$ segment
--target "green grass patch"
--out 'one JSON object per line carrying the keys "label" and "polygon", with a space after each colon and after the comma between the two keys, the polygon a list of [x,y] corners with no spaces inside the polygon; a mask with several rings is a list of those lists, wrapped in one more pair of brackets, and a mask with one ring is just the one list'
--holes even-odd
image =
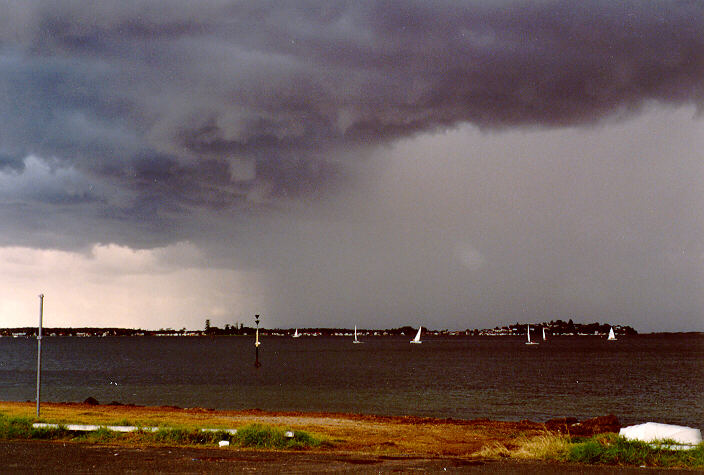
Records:
{"label": "green grass patch", "polygon": [[321,439],[302,431],[293,431],[293,437],[287,437],[284,429],[256,424],[251,424],[238,430],[237,434],[233,435],[231,442],[241,447],[275,449],[302,449],[330,445]]}
{"label": "green grass patch", "polygon": [[64,427],[60,426],[57,428],[36,428],[32,427],[32,420],[28,418],[18,417],[8,417],[4,415],[0,415],[0,439],[58,439],[65,438],[69,433]]}
{"label": "green grass patch", "polygon": [[[155,432],[143,430],[126,433],[109,430],[104,426],[95,431],[77,432],[70,431],[61,425],[57,428],[32,428],[33,419],[20,417],[10,417],[0,414],[0,439],[58,439],[97,443],[121,443],[137,445],[153,444],[166,445],[196,446],[203,445],[213,446],[224,440],[229,442],[233,447],[275,449],[309,449],[331,444],[304,431],[291,431],[294,437],[287,437],[287,430],[278,427],[255,424],[240,428],[235,435],[224,430],[212,431],[204,431],[192,428],[161,428]],[[133,425],[121,423],[112,425]]]}
{"label": "green grass patch", "polygon": [[140,439],[145,442],[151,441],[162,444],[173,445],[216,445],[220,441],[228,441],[233,447],[271,449],[306,449],[319,447],[327,444],[322,439],[302,431],[293,431],[293,437],[287,437],[285,429],[257,424],[253,424],[238,429],[236,434],[232,434],[226,431],[203,431],[196,429],[175,428],[161,429],[155,433],[147,432],[140,433]]}
{"label": "green grass patch", "polygon": [[628,440],[615,434],[604,434],[595,436],[583,441],[570,444],[565,460],[572,462],[596,464],[648,466],[653,467],[686,468],[704,469],[704,444],[700,444],[695,448],[688,450],[672,450],[668,446],[677,444],[671,441],[661,441],[654,444]]}
{"label": "green grass patch", "polygon": [[156,442],[169,445],[215,445],[222,440],[230,440],[230,434],[224,431],[212,432],[201,431],[196,429],[174,428],[163,428],[154,433],[146,432],[141,433],[142,437],[147,440],[152,439]]}
{"label": "green grass patch", "polygon": [[109,430],[105,427],[100,427],[98,430],[94,431],[76,432],[67,434],[67,438],[78,441],[96,443],[108,443],[119,442],[125,434]]}
{"label": "green grass patch", "polygon": [[665,440],[652,443],[628,440],[616,434],[610,433],[586,438],[549,434],[529,437],[523,436],[517,437],[508,446],[498,443],[494,443],[482,448],[478,455],[487,458],[510,458],[552,461],[563,461],[575,463],[646,467],[677,468],[700,470],[704,468],[704,443],[689,450],[675,450],[670,446],[677,446],[677,442]]}

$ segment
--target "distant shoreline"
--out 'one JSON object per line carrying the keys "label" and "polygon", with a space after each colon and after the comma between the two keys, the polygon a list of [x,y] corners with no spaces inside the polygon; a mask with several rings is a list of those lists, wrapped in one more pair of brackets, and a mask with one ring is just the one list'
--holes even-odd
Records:
{"label": "distant shoreline", "polygon": [[[422,328],[424,336],[447,336],[460,337],[483,336],[525,336],[529,326],[532,332],[545,331],[550,336],[606,336],[612,328],[617,335],[637,335],[638,331],[631,326],[597,322],[585,324],[568,321],[557,320],[548,322],[523,322],[486,329],[476,329],[455,330]],[[137,328],[99,327],[43,327],[42,336],[67,336],[90,337],[121,336],[253,336],[258,328],[245,326],[237,323],[233,325],[227,324],[222,328],[211,325],[208,319],[204,330],[195,330],[164,328],[157,330],[148,330]],[[292,336],[296,331],[303,336],[334,336],[353,337],[355,328],[317,327],[267,328],[262,327],[258,329],[260,336]],[[398,328],[376,329],[356,328],[359,337],[382,336],[407,336],[416,334],[418,327],[403,326]],[[0,328],[0,337],[36,337],[38,333],[37,327],[26,327]]]}
{"label": "distant shoreline", "polygon": [[[138,332],[127,334],[83,334],[79,333],[55,334],[43,332],[42,338],[94,338],[117,337],[170,337],[193,338],[236,337],[254,337],[254,334],[234,335],[211,335],[199,333],[174,334],[149,331],[147,332]],[[428,336],[434,337],[473,338],[512,338],[525,337],[525,334],[483,334],[475,335],[456,332],[436,332],[430,331],[424,334],[424,338]],[[704,331],[678,331],[676,332],[646,332],[633,335],[616,335],[620,337],[627,336],[632,337],[636,336],[640,337],[677,335],[688,336],[704,336]],[[577,333],[575,334],[550,334],[551,338],[580,337],[603,338],[609,334],[595,334]],[[344,338],[353,337],[353,334],[347,334],[301,333],[301,336],[314,337],[335,337]],[[0,329],[0,338],[36,338],[37,334],[32,332],[19,334],[6,334],[2,333],[4,329]],[[358,331],[358,336],[367,338],[404,337],[408,335],[390,334],[368,334]],[[264,331],[260,331],[260,336],[270,338],[287,338],[292,335]]]}

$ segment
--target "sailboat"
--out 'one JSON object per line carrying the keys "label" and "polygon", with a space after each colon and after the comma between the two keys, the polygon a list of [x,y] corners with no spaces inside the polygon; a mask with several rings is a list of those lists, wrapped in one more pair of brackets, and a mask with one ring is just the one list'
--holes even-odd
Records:
{"label": "sailboat", "polygon": [[363,342],[358,340],[357,333],[357,329],[355,324],[354,331],[354,338],[353,343],[358,344],[365,343]]}
{"label": "sailboat", "polygon": [[299,338],[301,335],[298,331],[296,327],[294,334],[291,336],[294,338]]}
{"label": "sailboat", "polygon": [[527,342],[524,344],[529,345],[537,345],[540,343],[531,341],[530,336],[530,327],[528,324],[527,329]]}
{"label": "sailboat", "polygon": [[607,340],[616,340],[616,337],[613,329],[611,326]]}
{"label": "sailboat", "polygon": [[410,343],[415,344],[421,344],[422,342],[420,339],[422,330],[422,326],[420,326],[418,331],[414,339],[410,340]]}
{"label": "sailboat", "polygon": [[545,341],[546,341],[546,338],[545,327],[542,327],[542,340]]}

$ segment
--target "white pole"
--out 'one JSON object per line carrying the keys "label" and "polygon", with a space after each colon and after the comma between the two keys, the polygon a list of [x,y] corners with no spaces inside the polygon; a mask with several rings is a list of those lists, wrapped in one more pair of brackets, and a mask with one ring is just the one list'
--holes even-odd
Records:
{"label": "white pole", "polygon": [[43,308],[43,301],[44,295],[40,293],[39,297],[40,301],[39,322],[38,332],[37,339],[38,344],[37,363],[37,376],[36,399],[36,414],[38,418],[40,415],[40,399],[41,377],[41,350],[42,330]]}

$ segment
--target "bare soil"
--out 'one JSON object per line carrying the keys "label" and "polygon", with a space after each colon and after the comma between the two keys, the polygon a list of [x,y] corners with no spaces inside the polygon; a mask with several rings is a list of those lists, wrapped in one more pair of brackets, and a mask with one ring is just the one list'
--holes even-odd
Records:
{"label": "bare soil", "polygon": [[[234,428],[253,423],[282,426],[289,429],[299,429],[323,436],[332,442],[336,450],[353,452],[390,455],[441,456],[472,457],[486,445],[501,444],[510,449],[519,436],[529,437],[546,433],[546,425],[530,421],[516,422],[491,421],[486,419],[476,420],[465,420],[330,413],[272,412],[257,410],[233,411],[218,411],[200,408],[152,407],[125,405],[98,405],[71,403],[42,403],[41,414],[43,420],[68,423],[95,423],[99,421],[146,421],[152,425]],[[1,402],[0,412],[20,413],[33,418],[35,407],[31,403]]]}
{"label": "bare soil", "polygon": [[[500,445],[510,449],[523,439],[576,426],[572,420],[557,421],[547,424],[528,421],[515,422],[380,416],[355,414],[247,411],[218,411],[200,408],[150,407],[123,405],[99,405],[68,403],[42,403],[42,420],[69,423],[90,423],[120,421],[146,421],[152,424],[198,427],[236,428],[251,423],[258,423],[308,431],[332,441],[331,447],[303,451],[269,451],[228,448],[151,447],[32,441],[0,441],[0,468],[4,472],[66,472],[194,473],[254,471],[298,473],[349,471],[355,472],[426,471],[498,471],[506,473],[553,473],[557,470],[564,473],[613,473],[614,467],[586,467],[578,465],[550,464],[510,460],[488,460],[480,454],[483,448]],[[29,403],[0,402],[0,413],[33,417],[35,405]]]}
{"label": "bare soil", "polygon": [[[468,459],[450,457],[388,456],[339,452],[300,452],[235,450],[183,447],[137,447],[20,440],[0,441],[0,472],[5,473],[47,474],[66,473],[88,473],[92,474],[113,473],[149,474],[158,473],[345,473],[485,473],[544,475],[557,473],[566,474],[638,474],[660,472],[665,470],[621,467],[545,463],[525,461]],[[667,473],[692,473],[678,470],[671,470]]]}

